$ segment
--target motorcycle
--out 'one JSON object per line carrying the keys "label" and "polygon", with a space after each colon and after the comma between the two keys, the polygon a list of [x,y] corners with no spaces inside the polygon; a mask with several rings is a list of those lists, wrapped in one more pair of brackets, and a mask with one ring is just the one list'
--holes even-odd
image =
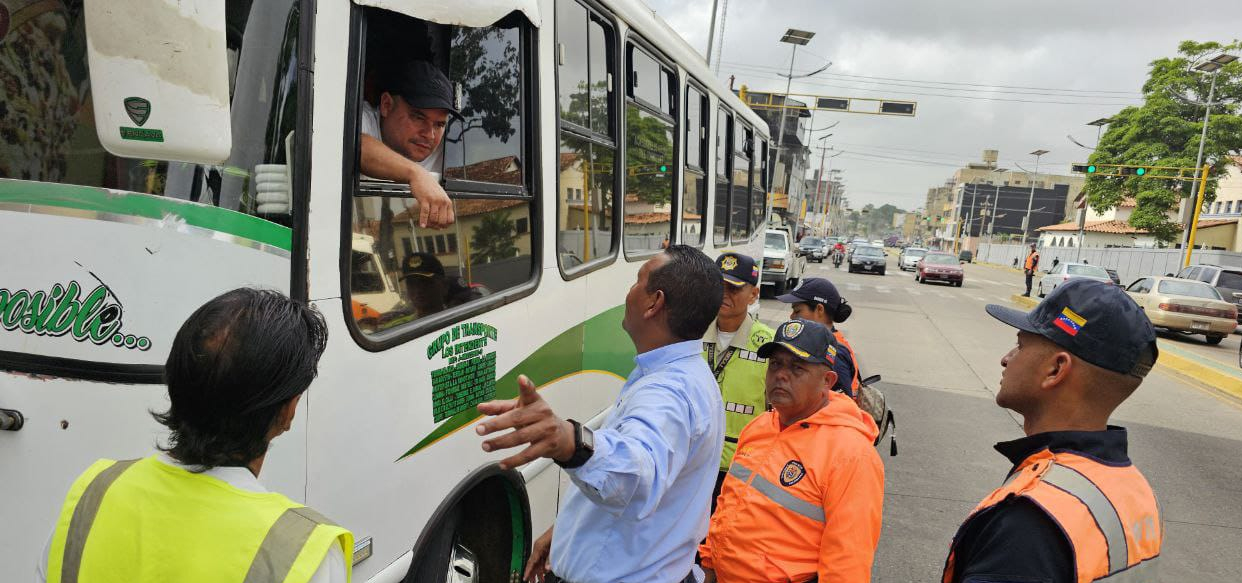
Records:
{"label": "motorcycle", "polygon": [[839,251],[833,251],[833,263],[834,267],[839,269],[841,264],[843,260],[843,254]]}

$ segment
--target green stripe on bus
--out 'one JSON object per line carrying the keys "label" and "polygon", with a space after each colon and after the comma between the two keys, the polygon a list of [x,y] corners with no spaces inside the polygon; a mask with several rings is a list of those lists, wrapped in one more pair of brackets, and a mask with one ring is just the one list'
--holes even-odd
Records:
{"label": "green stripe on bus", "polygon": [[[518,395],[517,376],[525,373],[537,387],[571,374],[592,370],[605,371],[623,378],[628,376],[634,366],[635,350],[630,339],[621,327],[624,304],[601,313],[567,330],[537,349],[496,382],[496,399],[512,399]],[[401,456],[398,461],[416,453],[443,437],[482,417],[474,407],[460,412],[446,420]]]}
{"label": "green stripe on bus", "polygon": [[244,213],[168,197],[108,190],[95,187],[5,179],[0,179],[0,203],[39,205],[131,216],[159,220],[171,215],[192,226],[251,240],[289,251],[292,245],[292,232],[290,228]]}

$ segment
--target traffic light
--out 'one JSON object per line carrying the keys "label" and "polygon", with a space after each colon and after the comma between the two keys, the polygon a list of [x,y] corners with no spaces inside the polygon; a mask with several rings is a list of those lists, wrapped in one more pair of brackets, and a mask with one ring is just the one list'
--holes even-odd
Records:
{"label": "traffic light", "polygon": [[1125,167],[1119,168],[1119,174],[1126,175],[1143,176],[1147,174],[1148,168],[1139,166],[1135,166],[1133,167]]}
{"label": "traffic light", "polygon": [[1097,166],[1092,164],[1073,164],[1072,167],[1072,171],[1078,173],[1093,174],[1097,172]]}
{"label": "traffic light", "polygon": [[668,166],[666,165],[661,164],[658,168],[659,168],[659,172],[664,173],[668,171]]}

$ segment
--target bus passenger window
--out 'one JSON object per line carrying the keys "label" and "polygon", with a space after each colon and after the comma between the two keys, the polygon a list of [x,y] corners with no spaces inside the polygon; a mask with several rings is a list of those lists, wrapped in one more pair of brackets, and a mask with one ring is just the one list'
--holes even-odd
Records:
{"label": "bus passenger window", "polygon": [[[420,321],[463,306],[502,300],[495,294],[532,282],[537,272],[533,233],[535,222],[525,154],[531,151],[524,116],[529,27],[519,15],[512,15],[489,27],[461,27],[435,24],[376,9],[367,9],[368,27],[366,72],[392,68],[394,59],[417,62],[431,76],[443,76],[460,100],[444,129],[442,144],[436,144],[443,160],[443,184],[453,202],[456,222],[443,228],[419,227],[419,205],[408,193],[408,184],[370,180],[361,169],[352,204],[352,238],[350,252],[350,302],[355,323],[367,335],[386,338],[403,330],[417,330]],[[368,85],[362,92],[361,115],[367,115],[367,94],[384,99],[384,87]],[[411,109],[421,104],[397,94]],[[397,46],[409,47],[399,53],[383,49]],[[435,319],[436,325],[443,325],[450,316]],[[424,163],[404,151],[398,151],[415,162]],[[394,114],[381,108],[380,116]]]}
{"label": "bus passenger window", "polygon": [[707,123],[709,116],[707,99],[702,93],[692,87],[687,87],[686,98],[684,139],[686,146],[686,158],[684,168],[684,190],[681,203],[682,223],[681,242],[700,248],[704,242],[704,219],[706,215],[706,177],[708,152],[706,143]]}
{"label": "bus passenger window", "polygon": [[716,130],[716,179],[714,199],[713,240],[715,246],[719,248],[729,245],[729,234],[727,230],[730,211],[729,205],[730,197],[730,187],[729,164],[732,157],[730,148],[733,130],[733,119],[729,112],[723,108],[718,111]]}
{"label": "bus passenger window", "polygon": [[603,265],[614,256],[617,240],[615,229],[616,140],[613,136],[614,102],[613,28],[600,16],[574,0],[557,0],[556,5],[556,41],[558,96],[560,127],[558,163],[556,250],[562,273],[582,272],[591,264]]}
{"label": "bus passenger window", "polygon": [[657,109],[662,101],[667,109],[669,99],[661,97],[661,91],[670,89],[667,70],[640,48],[630,44],[631,82],[631,98],[626,107],[626,184],[624,227],[626,257],[634,257],[652,253],[666,247],[672,234],[672,200],[675,188],[674,118]]}
{"label": "bus passenger window", "polygon": [[760,141],[753,147],[752,156],[753,154],[751,180],[751,208],[750,237],[753,238],[763,227],[767,205],[767,196],[764,186],[763,174],[766,167],[767,147],[766,141]]}
{"label": "bus passenger window", "polygon": [[745,243],[749,237],[748,221],[750,214],[750,156],[751,142],[753,133],[749,127],[738,124],[734,130],[736,136],[734,162],[732,174],[731,215],[730,221],[731,239],[734,244]]}

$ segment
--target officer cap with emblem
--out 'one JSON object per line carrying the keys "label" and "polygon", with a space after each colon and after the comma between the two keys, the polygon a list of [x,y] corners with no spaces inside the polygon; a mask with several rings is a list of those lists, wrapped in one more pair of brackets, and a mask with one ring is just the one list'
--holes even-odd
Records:
{"label": "officer cap with emblem", "polygon": [[756,353],[761,358],[769,358],[777,348],[783,348],[804,361],[831,366],[835,364],[837,349],[832,332],[825,326],[817,322],[799,319],[794,319],[783,323],[777,328],[773,339],[759,347]]}
{"label": "officer cap with emblem", "polygon": [[1094,280],[1072,279],[1058,287],[1029,313],[992,303],[986,306],[987,312],[1000,321],[1020,330],[1046,338],[1084,361],[1111,371],[1142,378],[1150,371],[1158,355],[1154,328],[1145,313],[1120,287]]}
{"label": "officer cap with emblem", "polygon": [[738,287],[745,285],[759,285],[759,272],[758,267],[754,259],[747,255],[732,252],[728,252],[718,256],[717,265],[721,270],[724,281]]}
{"label": "officer cap with emblem", "polygon": [[433,254],[425,252],[418,252],[407,256],[403,262],[401,279],[413,277],[428,278],[439,278],[445,276],[445,271],[443,265]]}

